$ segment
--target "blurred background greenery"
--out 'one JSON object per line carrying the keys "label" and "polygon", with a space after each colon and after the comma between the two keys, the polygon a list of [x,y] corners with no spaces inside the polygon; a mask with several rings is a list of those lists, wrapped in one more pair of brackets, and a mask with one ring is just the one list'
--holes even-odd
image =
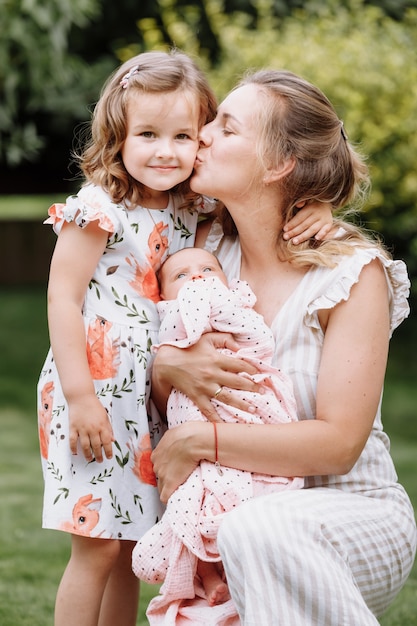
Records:
{"label": "blurred background greenery", "polygon": [[[42,485],[37,439],[35,385],[48,345],[46,322],[45,292],[50,254],[55,240],[51,228],[41,225],[50,203],[62,200],[81,185],[78,173],[69,160],[109,73],[132,55],[151,49],[166,49],[174,45],[193,56],[206,73],[220,100],[248,68],[272,67],[292,70],[319,86],[333,102],[351,140],[367,155],[373,181],[372,195],[359,219],[369,229],[379,231],[396,258],[405,259],[412,280],[411,317],[394,333],[386,381],[383,412],[400,478],[417,507],[417,384],[417,324],[414,313],[417,294],[417,0],[139,0],[0,0],[0,225],[1,229],[0,264],[0,516],[2,532],[0,539],[0,623],[4,626],[44,626],[51,623],[55,590],[68,556],[68,537],[40,529]],[[417,623],[417,569],[416,565],[406,587],[381,623],[385,626],[410,626]],[[146,624],[144,612],[148,598],[156,589],[145,587],[138,625]]]}
{"label": "blurred background greenery", "polygon": [[218,97],[222,98],[247,68],[272,67],[292,70],[318,85],[334,103],[349,136],[369,158],[374,190],[361,218],[368,228],[379,231],[397,256],[406,260],[413,278],[417,271],[417,0],[140,0],[47,0],[0,0],[2,27],[0,33],[0,194],[68,192],[79,187],[75,166],[69,166],[71,148],[76,145],[106,77],[120,62],[141,51],[175,45],[197,58],[201,67],[206,71]]}

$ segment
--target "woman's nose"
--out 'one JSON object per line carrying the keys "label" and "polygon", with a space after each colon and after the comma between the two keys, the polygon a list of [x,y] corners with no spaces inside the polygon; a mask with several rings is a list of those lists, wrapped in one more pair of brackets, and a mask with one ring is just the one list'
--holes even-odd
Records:
{"label": "woman's nose", "polygon": [[211,124],[207,123],[201,130],[199,135],[200,145],[205,146],[205,147],[211,144],[212,139],[211,136],[210,128]]}

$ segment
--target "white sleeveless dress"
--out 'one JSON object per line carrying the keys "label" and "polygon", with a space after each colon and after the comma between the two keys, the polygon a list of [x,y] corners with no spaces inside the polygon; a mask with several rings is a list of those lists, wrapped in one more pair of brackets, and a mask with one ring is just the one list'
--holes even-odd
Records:
{"label": "white sleeveless dress", "polygon": [[[306,479],[306,489],[264,496],[243,505],[227,515],[219,530],[218,543],[232,595],[244,626],[368,626],[378,624],[376,617],[383,613],[405,582],[414,561],[416,546],[416,525],[413,508],[407,495],[399,483],[389,451],[389,440],[382,428],[380,403],[371,434],[358,461],[348,474],[340,476],[314,476]],[[404,262],[386,260],[376,248],[369,247],[344,258],[335,269],[316,267],[308,271],[277,315],[272,325],[276,345],[273,363],[292,379],[300,420],[315,418],[315,395],[323,338],[317,311],[331,308],[348,297],[364,266],[377,257],[383,265],[389,287],[391,334],[409,313],[408,301],[409,283]],[[229,280],[239,278],[241,254],[238,240],[223,236],[220,225],[215,222],[205,246],[218,257]]]}

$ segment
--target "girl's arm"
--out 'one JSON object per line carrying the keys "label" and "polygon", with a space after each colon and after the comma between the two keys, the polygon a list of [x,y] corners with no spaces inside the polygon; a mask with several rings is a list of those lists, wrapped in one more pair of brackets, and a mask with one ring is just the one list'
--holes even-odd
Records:
{"label": "girl's arm", "polygon": [[294,244],[297,245],[313,237],[317,240],[323,240],[329,233],[333,224],[332,206],[329,203],[317,202],[307,204],[300,208],[296,214],[283,228],[284,233],[283,237],[286,241],[291,239]]}
{"label": "girl's arm", "polygon": [[108,233],[100,228],[97,222],[93,222],[82,229],[73,223],[64,223],[58,238],[51,263],[48,291],[48,319],[51,347],[65,397],[68,403],[70,432],[69,439],[70,447],[73,454],[77,453],[78,440],[88,462],[94,458],[98,461],[102,461],[102,447],[107,458],[111,458],[113,433],[106,411],[96,396],[87,360],[85,327],[82,315],[82,307],[86,290],[107,242]]}
{"label": "girl's arm", "polygon": [[[304,476],[348,473],[356,462],[370,434],[382,391],[388,351],[389,333],[388,291],[385,275],[378,261],[374,261],[362,270],[359,282],[353,286],[349,299],[327,312],[322,311],[321,322],[326,330],[317,387],[317,419],[275,425],[217,424],[218,444],[218,459],[221,464],[249,471],[284,476]],[[189,422],[167,432],[155,450],[152,457],[162,500],[166,501],[202,459],[215,461],[214,424],[202,422]],[[197,379],[200,374],[190,362],[188,368]],[[214,363],[212,365],[214,380],[220,375]]]}

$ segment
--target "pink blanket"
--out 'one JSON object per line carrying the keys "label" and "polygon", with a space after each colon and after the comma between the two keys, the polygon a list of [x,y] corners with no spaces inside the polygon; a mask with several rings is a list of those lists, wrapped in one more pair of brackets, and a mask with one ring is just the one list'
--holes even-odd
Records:
{"label": "pink blanket", "polygon": [[[148,608],[147,616],[151,625],[177,626],[181,625],[228,626],[241,624],[232,600],[211,607],[206,600],[204,591],[196,574],[197,560],[219,562],[220,558],[217,548],[217,533],[224,514],[249,499],[273,491],[300,488],[304,485],[303,479],[255,474],[222,466],[223,476],[219,474],[213,463],[203,461],[169,499],[164,517],[136,544],[133,553],[133,570],[139,578],[150,583],[163,583],[159,595],[152,600]],[[291,384],[288,378],[270,364],[273,352],[273,337],[270,329],[253,309],[256,298],[246,282],[234,281],[229,290],[216,277],[187,282],[181,290],[177,300],[157,303],[161,318],[160,345],[165,344],[187,347],[197,342],[203,333],[213,330],[231,332],[241,347],[237,353],[225,352],[253,362],[261,372],[251,378],[263,384],[264,394],[236,392],[253,401],[258,408],[257,414],[241,411],[214,400],[219,415],[225,422],[239,422],[259,424],[288,422],[296,419],[296,407]],[[181,392],[173,390],[168,401],[167,416],[169,428],[174,427],[185,421],[205,419],[194,404]]]}

